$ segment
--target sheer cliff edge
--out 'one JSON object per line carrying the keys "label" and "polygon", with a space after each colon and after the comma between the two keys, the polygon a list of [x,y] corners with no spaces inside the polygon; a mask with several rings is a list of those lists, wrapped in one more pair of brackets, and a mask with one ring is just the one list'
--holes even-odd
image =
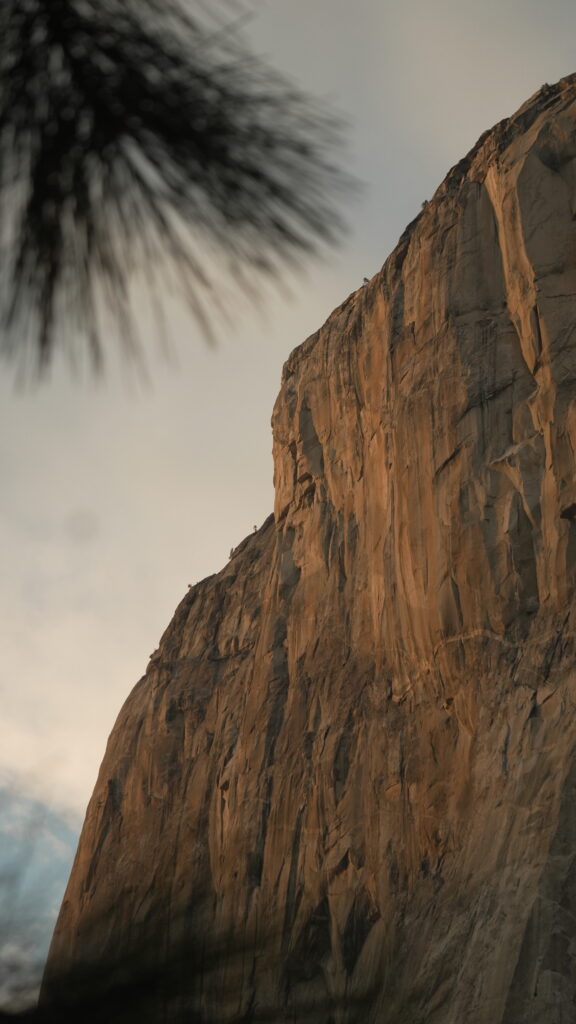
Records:
{"label": "sheer cliff edge", "polygon": [[[87,816],[47,965],[42,998],[75,1000],[95,986],[111,1000],[107,1020],[237,1022],[308,1021],[326,1024],[573,1024],[576,1011],[576,472],[576,75],[541,89],[512,117],[489,131],[452,171],[406,232],[379,274],[348,298],[287,361],[273,416],[276,509],[260,530],[240,544],[224,569],[188,591],[113,729]],[[128,1007],[113,995],[128,979],[142,984]]]}

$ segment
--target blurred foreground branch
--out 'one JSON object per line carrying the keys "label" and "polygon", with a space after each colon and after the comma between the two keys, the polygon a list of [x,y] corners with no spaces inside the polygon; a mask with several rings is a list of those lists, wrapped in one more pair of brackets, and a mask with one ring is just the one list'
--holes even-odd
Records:
{"label": "blurred foreground branch", "polygon": [[0,209],[2,350],[10,359],[47,367],[57,343],[69,342],[73,353],[80,334],[87,341],[94,367],[102,363],[101,309],[106,308],[114,316],[124,344],[135,347],[129,286],[135,271],[145,274],[148,291],[160,299],[171,282],[182,290],[206,338],[211,336],[217,300],[214,273],[217,267],[255,296],[254,272],[276,275],[282,266],[315,249],[318,242],[333,242],[342,227],[336,201],[347,183],[333,159],[341,138],[338,124],[324,110],[242,47],[232,24],[214,15],[223,5],[215,1],[210,17],[198,2],[192,15],[179,0],[3,0],[0,9]]}

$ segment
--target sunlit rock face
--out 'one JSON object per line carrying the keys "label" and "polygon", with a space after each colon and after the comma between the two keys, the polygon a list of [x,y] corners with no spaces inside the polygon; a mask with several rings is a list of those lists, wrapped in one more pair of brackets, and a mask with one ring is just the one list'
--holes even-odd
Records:
{"label": "sunlit rock face", "polygon": [[45,982],[46,999],[77,972],[106,964],[106,985],[125,978],[134,964],[153,984],[139,1010],[141,1020],[174,1020],[195,1009],[199,1021],[305,1021],[339,1024],[573,1024],[576,1012],[576,683],[574,583],[576,567],[576,76],[531,97],[514,117],[496,126],[448,176],[371,283],[351,295],[287,361],[274,415],[275,515],[240,545],[223,571],[189,590],[112,731],[54,937]]}

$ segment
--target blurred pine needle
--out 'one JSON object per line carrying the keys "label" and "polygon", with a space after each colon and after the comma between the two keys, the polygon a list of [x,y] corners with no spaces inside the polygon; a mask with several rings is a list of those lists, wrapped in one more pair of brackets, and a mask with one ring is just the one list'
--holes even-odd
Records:
{"label": "blurred pine needle", "polygon": [[179,0],[2,0],[0,14],[0,350],[8,359],[47,368],[57,344],[75,351],[83,338],[95,369],[103,363],[101,309],[113,316],[127,350],[137,351],[129,287],[135,271],[145,274],[150,292],[161,300],[169,279],[177,282],[206,338],[211,338],[218,295],[215,266],[245,291],[263,274],[277,276],[282,267],[339,236],[342,225],[336,198],[350,185],[335,159],[341,139],[340,124],[327,111],[246,50],[222,0],[214,0],[210,14],[198,1],[192,11]]}

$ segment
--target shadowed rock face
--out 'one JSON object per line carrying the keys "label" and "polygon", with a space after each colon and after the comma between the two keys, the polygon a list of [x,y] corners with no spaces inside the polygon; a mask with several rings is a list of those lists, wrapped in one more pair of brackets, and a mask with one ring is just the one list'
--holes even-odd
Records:
{"label": "shadowed rock face", "polygon": [[45,1001],[82,970],[105,965],[111,987],[136,955],[141,970],[168,971],[138,1019],[173,1020],[192,1007],[203,1021],[387,1022],[413,1024],[573,1024],[576,999],[576,670],[573,599],[576,559],[576,77],[542,89],[511,119],[496,126],[449,175],[370,284],[351,295],[287,361],[274,413],[275,515],[240,545],[223,571],[190,589],[113,728],[51,948],[44,986]]}

